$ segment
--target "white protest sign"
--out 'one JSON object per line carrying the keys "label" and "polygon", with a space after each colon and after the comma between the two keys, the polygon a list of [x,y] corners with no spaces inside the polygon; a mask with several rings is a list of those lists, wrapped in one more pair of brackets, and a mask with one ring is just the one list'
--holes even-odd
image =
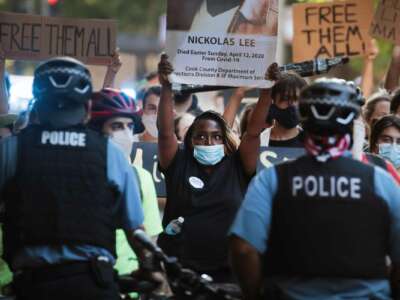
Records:
{"label": "white protest sign", "polygon": [[212,1],[200,0],[189,1],[185,0],[168,0],[166,52],[174,68],[174,72],[171,77],[173,82],[186,84],[266,87],[271,84],[264,79],[266,69],[275,59],[278,19],[278,0],[254,0],[250,1],[228,0],[216,0]]}

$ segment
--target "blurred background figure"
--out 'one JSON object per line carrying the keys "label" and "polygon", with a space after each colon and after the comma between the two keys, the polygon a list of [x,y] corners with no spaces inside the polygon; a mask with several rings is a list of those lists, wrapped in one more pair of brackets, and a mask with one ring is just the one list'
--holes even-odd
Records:
{"label": "blurred background figure", "polygon": [[195,119],[195,117],[193,114],[189,113],[186,113],[175,119],[175,133],[177,137],[179,142],[183,142],[186,134],[189,128],[192,124]]}
{"label": "blurred background figure", "polygon": [[400,88],[397,88],[391,95],[390,112],[392,114],[394,114],[400,117]]}
{"label": "blurred background figure", "polygon": [[390,114],[390,108],[391,98],[389,94],[386,90],[381,90],[371,95],[367,100],[363,108],[363,114],[364,120],[367,126],[367,130],[369,133],[374,123],[384,116]]}
{"label": "blurred background figure", "polygon": [[0,139],[8,137],[12,135],[14,126],[14,122],[16,121],[18,116],[14,114],[0,114]]}
{"label": "blurred background figure", "polygon": [[386,115],[374,123],[372,127],[369,144],[370,150],[373,153],[379,155],[392,163],[399,173],[400,171],[400,117],[393,115]]}
{"label": "blurred background figure", "polygon": [[[105,88],[93,94],[92,99],[93,103],[89,126],[108,137],[116,144],[120,147],[129,162],[131,162],[131,157],[134,140],[134,134],[141,134],[144,130],[144,126],[141,120],[142,110],[137,107],[133,98],[118,90],[109,88]],[[162,230],[161,222],[155,188],[151,174],[140,166],[132,165],[140,190],[144,215],[144,226],[147,234],[155,239]],[[117,259],[115,267],[120,274],[128,274],[138,269],[138,260],[135,254],[130,247],[123,230],[117,230],[116,242],[117,244]]]}
{"label": "blurred background figure", "polygon": [[259,134],[266,117],[270,103],[269,90],[263,91],[257,109],[248,125],[247,133],[243,136],[239,148],[230,128],[221,115],[213,111],[207,111],[197,116],[187,132],[183,140],[183,147],[179,147],[174,124],[174,108],[172,87],[167,77],[173,71],[166,55],[162,55],[159,65],[159,76],[162,88],[158,118],[160,133],[158,140],[159,156],[159,167],[166,179],[167,199],[163,220],[163,228],[168,228],[169,224],[183,216],[184,221],[181,231],[176,233],[170,233],[167,229],[159,236],[158,244],[170,255],[177,256],[185,266],[192,268],[198,272],[209,274],[218,283],[234,283],[227,256],[227,235],[228,229],[240,205],[249,182],[256,171],[259,149]]}
{"label": "blurred background figure", "polygon": [[140,135],[140,141],[145,142],[152,142],[156,143],[158,138],[157,115],[158,109],[160,101],[161,90],[160,86],[152,86],[145,91],[142,101],[143,109],[142,121],[146,130]]}
{"label": "blurred background figure", "polygon": [[175,117],[178,118],[184,114],[186,113],[190,113],[196,116],[202,113],[203,112],[199,106],[198,105],[198,99],[196,95],[195,94],[185,93],[175,93],[174,96],[174,103]]}

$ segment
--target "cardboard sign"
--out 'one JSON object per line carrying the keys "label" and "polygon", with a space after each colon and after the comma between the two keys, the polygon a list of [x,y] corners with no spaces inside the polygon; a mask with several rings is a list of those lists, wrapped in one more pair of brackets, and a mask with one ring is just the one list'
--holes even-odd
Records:
{"label": "cardboard sign", "polygon": [[373,7],[372,0],[350,0],[348,1],[336,1],[327,3],[297,4],[293,5],[293,25],[294,29],[293,44],[293,61],[299,62],[316,58],[328,58],[340,56],[354,56],[366,54],[369,38],[369,29],[373,14]]}
{"label": "cardboard sign", "polygon": [[[155,184],[157,197],[166,197],[166,192],[164,175],[157,169],[158,157],[158,149],[156,143],[145,143],[141,142],[139,143],[134,143],[134,146],[131,158],[135,165],[138,165],[144,168],[151,173]],[[269,147],[271,148],[261,147],[258,163],[258,171],[266,167],[270,167],[277,163],[291,159],[294,159],[304,154],[304,149],[300,148],[287,148]]]}
{"label": "cardboard sign", "polygon": [[174,69],[170,79],[175,83],[205,85],[243,86],[264,87],[272,86],[264,77],[267,67],[275,60],[278,20],[278,0],[257,0],[249,1],[227,0],[168,0],[166,50]]}
{"label": "cardboard sign", "polygon": [[111,57],[116,47],[116,22],[109,20],[79,19],[46,17],[34,15],[8,13],[0,12],[0,44],[5,54],[6,58],[24,60],[42,60],[57,56],[68,56],[76,58],[88,64],[107,64],[111,61]]}
{"label": "cardboard sign", "polygon": [[382,38],[390,41],[397,44],[400,44],[400,0],[382,0],[379,4],[375,13],[374,19],[371,24],[370,33],[373,36]]}

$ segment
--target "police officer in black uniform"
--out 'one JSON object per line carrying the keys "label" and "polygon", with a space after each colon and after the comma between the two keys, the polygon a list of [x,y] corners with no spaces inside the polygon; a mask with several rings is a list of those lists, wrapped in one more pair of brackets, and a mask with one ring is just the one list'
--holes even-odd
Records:
{"label": "police officer in black uniform", "polygon": [[40,125],[30,125],[18,135],[0,141],[0,185],[1,201],[5,208],[4,235],[4,256],[14,273],[14,288],[18,299],[119,299],[119,294],[112,266],[115,261],[115,228],[124,229],[132,247],[138,255],[140,267],[147,273],[151,273],[148,255],[133,239],[133,231],[142,227],[143,217],[139,192],[132,169],[120,149],[105,137],[89,129],[84,125],[89,108],[92,90],[91,77],[87,68],[77,60],[69,58],[54,58],[43,63],[35,69],[33,91],[36,101],[35,106]]}
{"label": "police officer in black uniform", "polygon": [[[284,163],[262,171],[253,180],[249,187],[244,201],[231,229],[231,251],[233,266],[247,300],[262,299],[261,293],[263,289],[265,299],[384,299],[399,298],[398,267],[400,263],[400,191],[390,175],[378,167],[367,165],[353,159],[350,154],[352,122],[360,114],[360,100],[355,88],[340,80],[320,80],[302,91],[299,108],[305,134],[305,147],[308,154],[293,161]],[[389,283],[386,262],[386,255],[392,260],[392,292]]]}

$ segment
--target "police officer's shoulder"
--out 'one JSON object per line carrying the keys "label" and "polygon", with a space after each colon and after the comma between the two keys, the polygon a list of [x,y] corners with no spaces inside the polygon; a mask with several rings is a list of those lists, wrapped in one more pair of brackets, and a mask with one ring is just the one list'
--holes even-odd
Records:
{"label": "police officer's shoulder", "polygon": [[388,172],[377,166],[373,166],[374,170],[374,179],[375,193],[388,204],[389,208],[394,210],[397,215],[398,210],[400,199],[400,190],[397,184],[393,178]]}
{"label": "police officer's shoulder", "polygon": [[257,177],[259,181],[261,179],[262,181],[267,180],[272,176],[275,176],[276,178],[276,170],[277,166],[282,164],[289,163],[289,161],[285,161],[287,162],[281,162],[270,167],[263,168],[263,169],[259,171],[255,177],[253,177],[253,179],[254,181]]}
{"label": "police officer's shoulder", "polygon": [[374,169],[374,176],[377,178],[382,180],[386,182],[390,181],[393,182],[393,183],[396,187],[397,185],[391,174],[382,168],[376,165],[371,165],[363,164]]}

